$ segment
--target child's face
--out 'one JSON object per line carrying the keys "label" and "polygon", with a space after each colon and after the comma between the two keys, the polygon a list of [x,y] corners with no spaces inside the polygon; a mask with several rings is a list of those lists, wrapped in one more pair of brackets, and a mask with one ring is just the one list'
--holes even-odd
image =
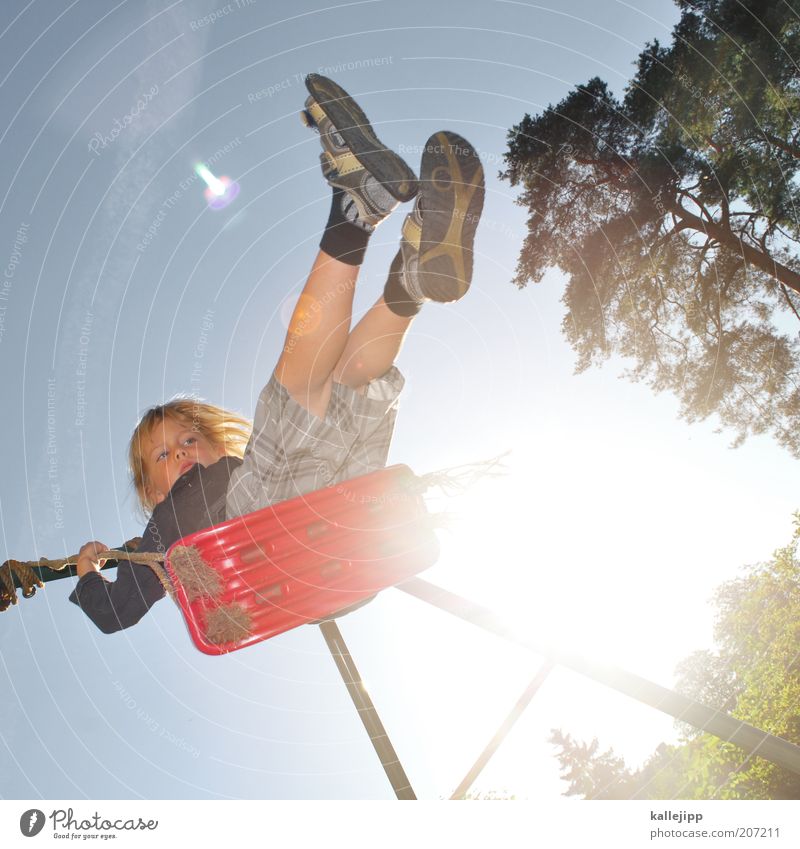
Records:
{"label": "child's face", "polygon": [[154,426],[142,443],[142,450],[146,483],[145,487],[150,500],[157,504],[164,500],[177,479],[197,463],[205,467],[211,465],[224,456],[224,452],[217,450],[203,435],[192,428],[190,423],[166,417],[162,422]]}

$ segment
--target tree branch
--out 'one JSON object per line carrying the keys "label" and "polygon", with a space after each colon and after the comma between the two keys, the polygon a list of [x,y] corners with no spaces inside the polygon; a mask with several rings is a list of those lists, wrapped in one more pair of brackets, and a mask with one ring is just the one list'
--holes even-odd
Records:
{"label": "tree branch", "polygon": [[781,283],[780,287],[789,306],[791,310],[794,314],[796,318],[800,321],[800,315],[794,305],[785,286]]}
{"label": "tree branch", "polygon": [[[701,212],[707,217],[709,222],[713,222],[714,220],[712,215],[701,201],[684,189],[679,189],[678,192],[679,196],[686,197],[693,203],[700,208]],[[681,210],[686,210],[679,202],[677,205]]]}
{"label": "tree branch", "polygon": [[681,231],[685,229],[690,229],[689,225],[679,221],[674,227],[658,239],[652,246],[652,252],[656,252]]}
{"label": "tree branch", "polygon": [[762,135],[770,143],[784,152],[799,160],[800,158],[800,147],[787,142],[772,134],[767,132],[763,132]]}
{"label": "tree branch", "polygon": [[792,236],[781,227],[780,225],[776,224],[775,227],[778,232],[786,238],[791,241],[795,242],[800,243],[800,239],[794,236]]}
{"label": "tree branch", "polygon": [[720,205],[722,216],[722,225],[730,229],[730,207],[726,192],[723,190],[721,198]]}
{"label": "tree branch", "polygon": [[740,235],[714,221],[706,221],[689,211],[676,200],[667,200],[665,206],[677,218],[682,221],[690,228],[716,239],[724,246],[742,256],[745,260],[796,292],[800,295],[800,273],[779,262],[768,254],[744,242]]}
{"label": "tree branch", "polygon": [[706,256],[711,247],[719,244],[712,238],[708,238],[700,250],[700,256],[698,260],[696,274],[701,275],[703,270],[703,265],[706,261]]}

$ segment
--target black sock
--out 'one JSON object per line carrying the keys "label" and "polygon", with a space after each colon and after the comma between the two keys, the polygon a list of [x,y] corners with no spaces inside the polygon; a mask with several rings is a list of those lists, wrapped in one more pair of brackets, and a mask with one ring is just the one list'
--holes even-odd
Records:
{"label": "black sock", "polygon": [[402,255],[399,250],[392,262],[384,291],[384,300],[389,309],[397,315],[404,317],[411,317],[417,314],[422,306],[422,302],[417,301],[411,297],[402,284],[400,269],[402,262]]}
{"label": "black sock", "polygon": [[330,256],[352,266],[362,265],[369,238],[371,233],[350,222],[345,218],[342,210],[344,193],[341,189],[334,187],[330,214],[319,248]]}

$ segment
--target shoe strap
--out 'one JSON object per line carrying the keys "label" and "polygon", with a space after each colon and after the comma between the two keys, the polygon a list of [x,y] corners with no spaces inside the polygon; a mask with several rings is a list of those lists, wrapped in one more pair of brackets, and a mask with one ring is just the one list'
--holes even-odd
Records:
{"label": "shoe strap", "polygon": [[360,170],[364,170],[364,166],[359,162],[353,154],[349,151],[335,156],[329,151],[325,150],[323,155],[326,157],[331,169],[335,170],[341,177]]}
{"label": "shoe strap", "polygon": [[327,116],[325,112],[313,98],[308,98],[305,105],[307,110],[316,124],[319,125],[322,121],[327,119]]}
{"label": "shoe strap", "polygon": [[323,176],[327,181],[331,176],[336,174],[336,164],[335,159],[327,150],[323,150],[320,155],[320,159]]}
{"label": "shoe strap", "polygon": [[420,250],[422,228],[421,223],[417,221],[413,213],[409,213],[406,217],[401,228],[403,237],[416,251]]}

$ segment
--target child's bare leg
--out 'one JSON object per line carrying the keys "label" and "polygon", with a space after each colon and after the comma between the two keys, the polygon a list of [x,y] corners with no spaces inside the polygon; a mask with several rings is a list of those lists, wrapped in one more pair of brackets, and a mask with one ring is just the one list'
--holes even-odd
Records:
{"label": "child's bare leg", "polygon": [[390,310],[381,296],[353,329],[347,338],[344,350],[333,372],[333,380],[355,389],[360,389],[372,380],[383,375],[395,362],[414,316],[401,316]]}
{"label": "child's bare leg", "polygon": [[457,300],[469,290],[472,274],[472,244],[483,204],[484,178],[480,160],[469,142],[453,133],[440,132],[431,137],[426,145],[421,164],[421,190],[414,208],[404,221],[400,249],[392,262],[383,295],[351,333],[341,359],[334,371],[334,380],[358,389],[383,374],[394,362],[413,317],[426,300],[445,302]]}
{"label": "child's bare leg", "polygon": [[402,201],[410,200],[417,192],[416,176],[403,160],[379,141],[362,110],[340,86],[323,76],[312,74],[305,79],[309,95],[302,114],[306,124],[318,130],[323,151],[321,158],[323,175],[333,190],[331,211],[320,245],[320,250],[292,317],[283,351],[276,367],[275,376],[297,402],[320,418],[324,417],[330,399],[334,370],[344,352],[350,330],[354,286],[370,235],[378,224]]}
{"label": "child's bare leg", "polygon": [[276,377],[298,403],[320,418],[324,417],[330,397],[334,370],[345,351],[350,330],[353,296],[359,267],[335,259],[320,250],[293,313],[282,352],[275,370]]}

